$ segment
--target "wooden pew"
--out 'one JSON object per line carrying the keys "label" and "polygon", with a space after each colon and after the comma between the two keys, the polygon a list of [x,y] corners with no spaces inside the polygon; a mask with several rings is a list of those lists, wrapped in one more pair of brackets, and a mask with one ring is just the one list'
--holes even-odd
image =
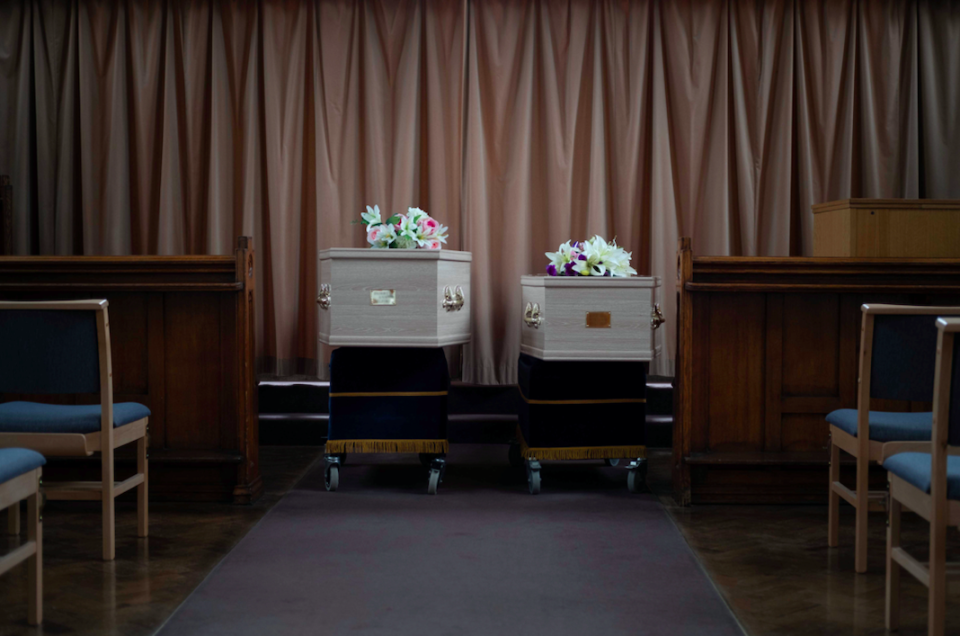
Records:
{"label": "wooden pew", "polygon": [[[252,239],[241,236],[234,256],[40,257],[0,257],[0,298],[8,300],[106,298],[110,304],[115,402],[136,401],[150,407],[150,496],[155,500],[252,502],[263,491],[258,462],[257,399],[254,351],[254,253]],[[51,459],[44,471],[49,479],[81,478],[93,467],[87,459]],[[35,401],[57,401],[49,396],[0,395],[0,402],[23,398]],[[98,397],[82,395],[71,399],[78,403],[97,403]],[[122,476],[124,458],[118,451],[117,460]],[[127,458],[133,470],[133,455]]]}
{"label": "wooden pew", "polygon": [[[678,257],[678,337],[675,403],[673,486],[678,503],[719,502],[767,503],[826,502],[828,426],[823,417],[836,408],[855,408],[861,305],[866,302],[927,305],[960,305],[960,259],[769,258],[757,257],[693,257],[689,238],[680,239]],[[875,401],[871,407],[889,410],[930,410],[930,404]]]}

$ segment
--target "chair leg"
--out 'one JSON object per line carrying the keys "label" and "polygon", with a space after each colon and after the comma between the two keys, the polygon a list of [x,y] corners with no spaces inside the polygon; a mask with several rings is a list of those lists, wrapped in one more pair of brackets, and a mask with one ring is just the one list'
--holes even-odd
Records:
{"label": "chair leg", "polygon": [[148,537],[148,521],[149,517],[148,508],[148,460],[147,456],[148,438],[145,436],[137,441],[137,456],[138,472],[143,475],[143,482],[137,488],[138,537]]}
{"label": "chair leg", "polygon": [[839,544],[839,494],[834,491],[833,484],[839,481],[840,477],[840,447],[831,443],[831,448],[829,472],[828,526],[828,547],[837,547]]}
{"label": "chair leg", "polygon": [[938,517],[935,512],[931,517],[930,530],[929,565],[928,634],[932,636],[942,636],[945,632],[945,614],[946,574],[946,521],[941,517],[938,522]]}
{"label": "chair leg", "polygon": [[20,519],[20,502],[16,502],[7,508],[8,534],[12,536],[18,536],[20,533],[20,528],[21,524]]}
{"label": "chair leg", "polygon": [[114,486],[114,454],[112,448],[104,448],[101,456],[102,464],[102,521],[103,560],[112,561],[115,557],[115,509]]}
{"label": "chair leg", "polygon": [[857,457],[856,462],[857,479],[856,486],[856,513],[855,536],[855,572],[860,573],[866,573],[867,567],[869,496],[868,488],[869,484],[869,457]]}
{"label": "chair leg", "polygon": [[887,630],[895,631],[899,628],[900,618],[900,581],[901,569],[899,564],[892,559],[893,549],[900,547],[901,521],[901,506],[900,502],[891,497],[889,504],[889,517],[887,533],[886,566],[886,588],[885,623]]}
{"label": "chair leg", "polygon": [[42,558],[42,529],[40,513],[40,495],[39,491],[28,497],[28,540],[36,543],[36,551],[30,558],[28,562],[28,624],[33,625],[39,625],[43,618],[43,581]]}

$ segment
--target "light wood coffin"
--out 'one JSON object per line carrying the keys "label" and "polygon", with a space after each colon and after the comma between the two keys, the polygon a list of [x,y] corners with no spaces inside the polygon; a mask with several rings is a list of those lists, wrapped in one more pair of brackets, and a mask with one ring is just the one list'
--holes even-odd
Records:
{"label": "light wood coffin", "polygon": [[469,342],[471,338],[470,301],[471,253],[462,251],[442,250],[348,248],[334,248],[319,252],[319,291],[318,295],[319,341],[334,346],[439,347]]}
{"label": "light wood coffin", "polygon": [[559,277],[537,275],[521,277],[522,295],[521,352],[545,360],[601,360],[650,361],[659,354],[659,347],[655,347],[653,331],[660,323],[655,305],[655,293],[660,284],[659,277]]}

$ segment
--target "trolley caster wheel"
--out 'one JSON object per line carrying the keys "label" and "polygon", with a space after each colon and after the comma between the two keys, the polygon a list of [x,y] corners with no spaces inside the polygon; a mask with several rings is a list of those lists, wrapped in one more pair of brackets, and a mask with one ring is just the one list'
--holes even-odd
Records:
{"label": "trolley caster wheel", "polygon": [[519,444],[514,443],[509,446],[508,456],[509,464],[514,468],[523,468],[525,464],[522,454],[522,450]]}
{"label": "trolley caster wheel", "polygon": [[616,458],[612,458],[614,459],[604,459],[604,462],[606,466],[615,467],[619,465],[620,459]]}
{"label": "trolley caster wheel", "polygon": [[341,462],[341,455],[325,455],[324,460],[324,481],[326,490],[333,492],[337,490],[339,485],[339,469]]}
{"label": "trolley caster wheel", "polygon": [[632,461],[628,467],[628,479],[627,483],[629,492],[634,493],[641,492],[645,483],[647,474],[647,460],[642,458]]}
{"label": "trolley caster wheel", "polygon": [[431,495],[436,495],[438,486],[441,480],[441,470],[434,468],[430,468],[429,479],[427,492]]}
{"label": "trolley caster wheel", "polygon": [[339,484],[339,467],[336,465],[330,465],[325,471],[325,486],[327,491],[333,492],[337,491]]}
{"label": "trolley caster wheel", "polygon": [[539,494],[541,487],[541,479],[540,474],[541,466],[536,459],[529,459],[527,462],[528,490],[531,495]]}

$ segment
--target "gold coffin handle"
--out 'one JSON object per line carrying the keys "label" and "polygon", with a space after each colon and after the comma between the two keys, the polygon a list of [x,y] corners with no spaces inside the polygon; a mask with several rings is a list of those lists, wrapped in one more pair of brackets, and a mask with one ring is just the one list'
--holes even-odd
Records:
{"label": "gold coffin handle", "polygon": [[651,319],[651,326],[654,331],[661,326],[665,321],[665,319],[662,313],[661,308],[659,303],[656,303],[654,306]]}
{"label": "gold coffin handle", "polygon": [[444,298],[441,305],[446,311],[460,311],[464,305],[465,299],[461,285],[456,285],[454,291],[448,286],[444,286]]}
{"label": "gold coffin handle", "polygon": [[319,294],[317,298],[317,304],[324,310],[330,309],[331,301],[331,288],[330,284],[320,284]]}
{"label": "gold coffin handle", "polygon": [[525,309],[523,319],[527,326],[536,329],[538,329],[542,321],[542,317],[539,304],[528,302]]}

